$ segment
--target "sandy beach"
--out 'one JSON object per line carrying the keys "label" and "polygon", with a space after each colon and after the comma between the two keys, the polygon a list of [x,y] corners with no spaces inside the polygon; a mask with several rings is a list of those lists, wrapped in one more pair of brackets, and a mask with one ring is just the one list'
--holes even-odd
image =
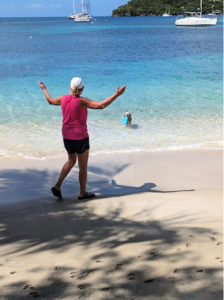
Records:
{"label": "sandy beach", "polygon": [[0,245],[0,299],[87,299],[94,300],[125,299],[129,300],[158,299],[209,299],[222,299],[223,238],[222,233],[222,152],[218,150],[190,150],[184,151],[124,153],[97,155],[90,156],[89,169],[88,190],[96,193],[97,197],[89,201],[77,201],[78,189],[77,166],[71,173],[61,189],[65,199],[57,202],[51,194],[50,190],[64,161],[63,159],[32,160],[0,158],[0,228],[1,232]]}

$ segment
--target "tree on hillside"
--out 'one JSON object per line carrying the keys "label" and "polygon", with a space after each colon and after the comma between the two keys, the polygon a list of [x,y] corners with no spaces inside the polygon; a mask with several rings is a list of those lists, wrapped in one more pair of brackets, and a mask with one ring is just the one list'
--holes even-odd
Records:
{"label": "tree on hillside", "polygon": [[[170,4],[170,13],[173,15],[181,14],[185,11],[195,11],[200,9],[200,0],[133,0],[124,5],[123,5],[114,10],[112,16],[143,16],[158,15],[162,15],[166,11],[166,7]],[[211,12],[212,6],[214,10],[218,10],[223,11],[223,4],[222,0],[203,0],[203,13]]]}

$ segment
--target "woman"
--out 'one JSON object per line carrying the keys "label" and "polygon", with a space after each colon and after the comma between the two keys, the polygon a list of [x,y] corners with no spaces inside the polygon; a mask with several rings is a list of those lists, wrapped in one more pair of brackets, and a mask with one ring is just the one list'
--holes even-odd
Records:
{"label": "woman", "polygon": [[54,105],[61,105],[63,118],[62,134],[64,141],[64,145],[68,154],[68,160],[64,165],[62,169],[57,182],[51,190],[54,196],[62,199],[61,188],[63,181],[69,173],[72,168],[75,164],[78,157],[79,171],[80,193],[78,199],[85,199],[94,197],[96,194],[86,192],[87,172],[87,167],[89,152],[89,138],[86,121],[87,121],[87,108],[96,109],[103,109],[110,105],[114,100],[125,92],[126,86],[123,86],[120,90],[117,86],[116,92],[108,98],[100,102],[91,100],[81,96],[84,89],[84,86],[81,78],[75,77],[71,80],[70,89],[70,94],[56,98],[52,98],[48,92],[45,85],[39,81],[39,83],[49,104]]}

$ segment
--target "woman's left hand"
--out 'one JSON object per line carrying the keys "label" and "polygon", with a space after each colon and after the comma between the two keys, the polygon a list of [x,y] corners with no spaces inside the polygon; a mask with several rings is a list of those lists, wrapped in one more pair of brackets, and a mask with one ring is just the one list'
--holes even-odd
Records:
{"label": "woman's left hand", "polygon": [[127,85],[122,86],[122,88],[118,88],[120,87],[118,86],[115,93],[118,97],[119,96],[121,95],[125,92],[126,86]]}

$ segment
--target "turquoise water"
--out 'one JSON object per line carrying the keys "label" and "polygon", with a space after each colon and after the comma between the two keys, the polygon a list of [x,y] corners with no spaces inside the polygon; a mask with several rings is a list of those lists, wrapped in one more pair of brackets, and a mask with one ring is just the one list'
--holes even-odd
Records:
{"label": "turquoise water", "polygon": [[[0,52],[0,155],[40,158],[65,155],[61,135],[61,108],[48,105],[38,84],[38,80],[44,81],[52,97],[69,93],[69,81],[74,76],[82,77],[85,85],[83,96],[100,101],[111,95],[115,90],[117,85],[127,84],[127,91],[110,106],[103,111],[89,110],[88,125],[90,136],[92,153],[118,151],[148,151],[191,148],[221,148],[222,129],[222,24],[220,19],[216,27],[180,28],[174,26],[175,18],[150,17],[120,18],[101,17],[95,18],[91,24],[77,24],[65,18],[0,19],[0,31],[1,35]],[[121,116],[127,111],[131,112],[133,117],[133,126],[128,129],[121,124]]]}

